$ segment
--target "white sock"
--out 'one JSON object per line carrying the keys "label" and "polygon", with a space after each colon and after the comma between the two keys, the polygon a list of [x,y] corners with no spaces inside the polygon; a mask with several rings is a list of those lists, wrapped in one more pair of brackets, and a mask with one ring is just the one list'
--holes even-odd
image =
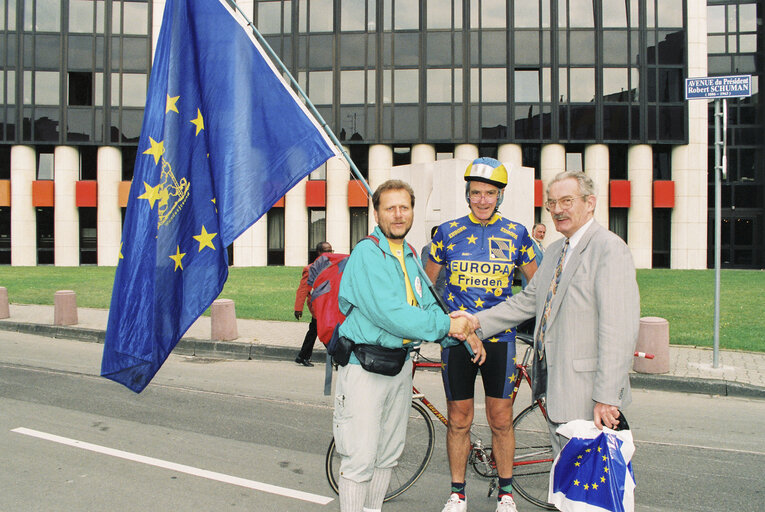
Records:
{"label": "white sock", "polygon": [[364,482],[360,483],[341,477],[338,484],[339,488],[340,508],[341,512],[362,512],[363,506],[366,498],[367,490],[369,486],[369,482]]}
{"label": "white sock", "polygon": [[364,505],[364,512],[375,512],[381,510],[382,504],[388,488],[392,472],[392,468],[378,468],[376,467],[374,471],[373,476],[370,482],[369,487]]}

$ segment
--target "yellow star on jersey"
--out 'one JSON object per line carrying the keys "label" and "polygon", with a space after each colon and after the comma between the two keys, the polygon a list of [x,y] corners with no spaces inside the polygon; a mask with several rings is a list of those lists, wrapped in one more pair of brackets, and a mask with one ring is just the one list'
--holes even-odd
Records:
{"label": "yellow star on jersey", "polygon": [[573,482],[573,483],[575,486],[579,486],[580,484],[580,482],[579,481],[575,479]]}
{"label": "yellow star on jersey", "polygon": [[598,484],[596,483],[592,483],[591,486],[593,490],[597,490],[598,488]]}
{"label": "yellow star on jersey", "polygon": [[479,298],[475,300],[475,306],[479,308],[483,308],[484,301],[481,299]]}
{"label": "yellow star on jersey", "polygon": [[606,462],[608,458],[606,457],[608,456],[604,455],[603,454],[602,459],[605,463]]}
{"label": "yellow star on jersey", "polygon": [[198,115],[196,119],[189,121],[196,126],[196,131],[195,135],[199,135],[200,131],[204,129],[204,124],[203,117],[200,110],[198,108],[197,111]]}
{"label": "yellow star on jersey", "polygon": [[493,291],[491,287],[486,287],[485,290],[487,294],[492,293],[493,293]]}
{"label": "yellow star on jersey", "polygon": [[605,483],[606,482],[606,478],[601,476],[600,479],[601,483]]}
{"label": "yellow star on jersey", "polygon": [[469,244],[475,244],[477,240],[477,239],[478,238],[473,235],[472,235],[467,238]]}
{"label": "yellow star on jersey", "polygon": [[465,292],[467,291],[467,285],[460,285],[460,291]]}
{"label": "yellow star on jersey", "polygon": [[576,462],[573,464],[577,467],[578,467],[582,464],[580,462]]}
{"label": "yellow star on jersey", "polygon": [[150,140],[151,147],[143,152],[143,154],[148,154],[153,156],[156,164],[157,164],[160,158],[165,152],[164,145],[163,141],[157,142],[153,138],[149,137],[149,142]]}
{"label": "yellow star on jersey", "polygon": [[448,225],[452,228],[458,227],[458,225],[459,225],[457,221],[453,221]]}
{"label": "yellow star on jersey", "polygon": [[452,243],[451,243],[447,246],[447,250],[452,251],[454,248],[456,246]]}
{"label": "yellow star on jersey", "polygon": [[584,484],[584,488],[585,490],[589,490],[589,484]]}
{"label": "yellow star on jersey", "polygon": [[468,309],[463,305],[460,305],[459,308],[460,311],[464,311]]}
{"label": "yellow star on jersey", "polygon": [[201,233],[192,237],[199,242],[199,253],[204,247],[208,247],[215,250],[212,240],[218,233],[207,233],[205,228],[203,224],[202,228]]}
{"label": "yellow star on jersey", "polygon": [[607,473],[608,473],[609,469],[607,466],[605,467],[604,468],[604,472]]}
{"label": "yellow star on jersey", "polygon": [[180,96],[170,97],[168,93],[166,101],[166,109],[165,113],[167,114],[168,112],[173,111],[177,113],[179,113],[176,104]]}
{"label": "yellow star on jersey", "polygon": [[177,250],[175,255],[170,255],[169,258],[173,260],[175,263],[174,271],[178,269],[179,267],[182,271],[183,270],[182,263],[182,258],[187,254],[185,253],[180,253],[179,246],[177,246]]}
{"label": "yellow star on jersey", "polygon": [[508,379],[510,382],[514,382],[515,380],[515,374],[513,374],[509,376]]}
{"label": "yellow star on jersey", "polygon": [[493,337],[488,340],[488,341],[492,343],[495,343],[499,341],[500,340],[496,337]]}
{"label": "yellow star on jersey", "polygon": [[145,192],[138,197],[138,199],[145,199],[149,201],[150,205],[150,209],[153,209],[154,204],[160,197],[159,188],[160,190],[161,184],[154,187],[150,186],[148,183],[144,182]]}
{"label": "yellow star on jersey", "polygon": [[511,230],[515,230],[516,229],[516,225],[514,223],[510,222],[507,226],[507,229]]}
{"label": "yellow star on jersey", "polygon": [[438,255],[433,254],[432,256],[435,261],[438,262],[442,261],[442,257],[441,259]]}
{"label": "yellow star on jersey", "polygon": [[520,250],[521,253],[525,255],[528,251],[531,248],[523,245]]}
{"label": "yellow star on jersey", "polygon": [[443,242],[440,240],[435,244],[438,249],[441,250],[443,249]]}
{"label": "yellow star on jersey", "polygon": [[452,293],[450,292],[447,298],[447,300],[454,302],[452,301],[454,301],[454,297]]}

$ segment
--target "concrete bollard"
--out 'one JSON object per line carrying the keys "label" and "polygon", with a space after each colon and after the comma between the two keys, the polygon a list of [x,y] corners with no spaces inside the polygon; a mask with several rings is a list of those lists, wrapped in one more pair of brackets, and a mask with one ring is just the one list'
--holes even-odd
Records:
{"label": "concrete bollard", "polygon": [[668,373],[670,368],[669,347],[669,325],[666,319],[658,317],[644,317],[640,319],[638,340],[636,347],[636,351],[654,354],[654,359],[650,359],[635,357],[633,366],[634,372],[655,374],[660,373]]}
{"label": "concrete bollard", "polygon": [[229,299],[216,299],[211,306],[211,339],[221,341],[230,341],[238,338],[238,333],[236,321],[235,304],[233,300]]}
{"label": "concrete bollard", "polygon": [[54,325],[74,325],[78,323],[78,318],[75,292],[71,290],[61,290],[55,292],[54,299]]}
{"label": "concrete bollard", "polygon": [[4,287],[0,287],[0,319],[10,318],[9,306],[9,302],[7,289]]}

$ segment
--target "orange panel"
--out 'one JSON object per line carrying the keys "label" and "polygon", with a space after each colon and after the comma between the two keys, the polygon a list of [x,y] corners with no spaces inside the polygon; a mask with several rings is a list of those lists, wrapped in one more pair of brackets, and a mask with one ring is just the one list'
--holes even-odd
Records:
{"label": "orange panel", "polygon": [[76,207],[97,207],[97,181],[91,180],[86,181],[76,181]]}
{"label": "orange panel", "polygon": [[278,200],[272,207],[284,207],[285,205],[285,200],[284,196]]}
{"label": "orange panel", "polygon": [[675,187],[673,181],[653,181],[653,204],[654,208],[674,208],[675,204]]}
{"label": "orange panel", "polygon": [[630,208],[631,204],[631,183],[627,180],[612,180],[610,183],[610,207]]}
{"label": "orange panel", "polygon": [[534,207],[543,207],[543,184],[541,180],[535,179],[534,182]]}
{"label": "orange panel", "polygon": [[348,207],[367,207],[369,199],[366,189],[359,180],[351,179],[348,184]]}
{"label": "orange panel", "polygon": [[128,202],[130,189],[132,182],[130,181],[122,181],[119,183],[118,194],[119,207],[126,207]]}
{"label": "orange panel", "polygon": [[11,206],[11,193],[10,180],[0,180],[0,207],[7,207]]}
{"label": "orange panel", "polygon": [[54,182],[51,180],[37,180],[32,182],[32,201],[34,207],[54,207]]}
{"label": "orange panel", "polygon": [[306,207],[326,207],[326,180],[308,180],[306,183]]}

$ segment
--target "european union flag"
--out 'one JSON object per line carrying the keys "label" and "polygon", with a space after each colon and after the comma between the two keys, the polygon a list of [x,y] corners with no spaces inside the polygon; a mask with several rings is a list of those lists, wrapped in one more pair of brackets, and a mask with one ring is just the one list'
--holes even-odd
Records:
{"label": "european union flag", "polygon": [[295,184],[338,152],[289,87],[285,84],[244,23],[221,0],[168,0],[156,49],[132,185],[126,215],[107,328],[101,374],[139,393],[148,384],[183,334],[220,293],[228,275],[227,246],[259,218]]}
{"label": "european union flag", "polygon": [[560,427],[558,433],[570,438],[554,462],[550,480],[550,500],[560,511],[577,512],[630,512],[634,510],[634,493],[635,483],[630,461],[634,450],[631,432],[627,430],[617,432],[609,429],[598,430],[592,421],[576,420]]}

